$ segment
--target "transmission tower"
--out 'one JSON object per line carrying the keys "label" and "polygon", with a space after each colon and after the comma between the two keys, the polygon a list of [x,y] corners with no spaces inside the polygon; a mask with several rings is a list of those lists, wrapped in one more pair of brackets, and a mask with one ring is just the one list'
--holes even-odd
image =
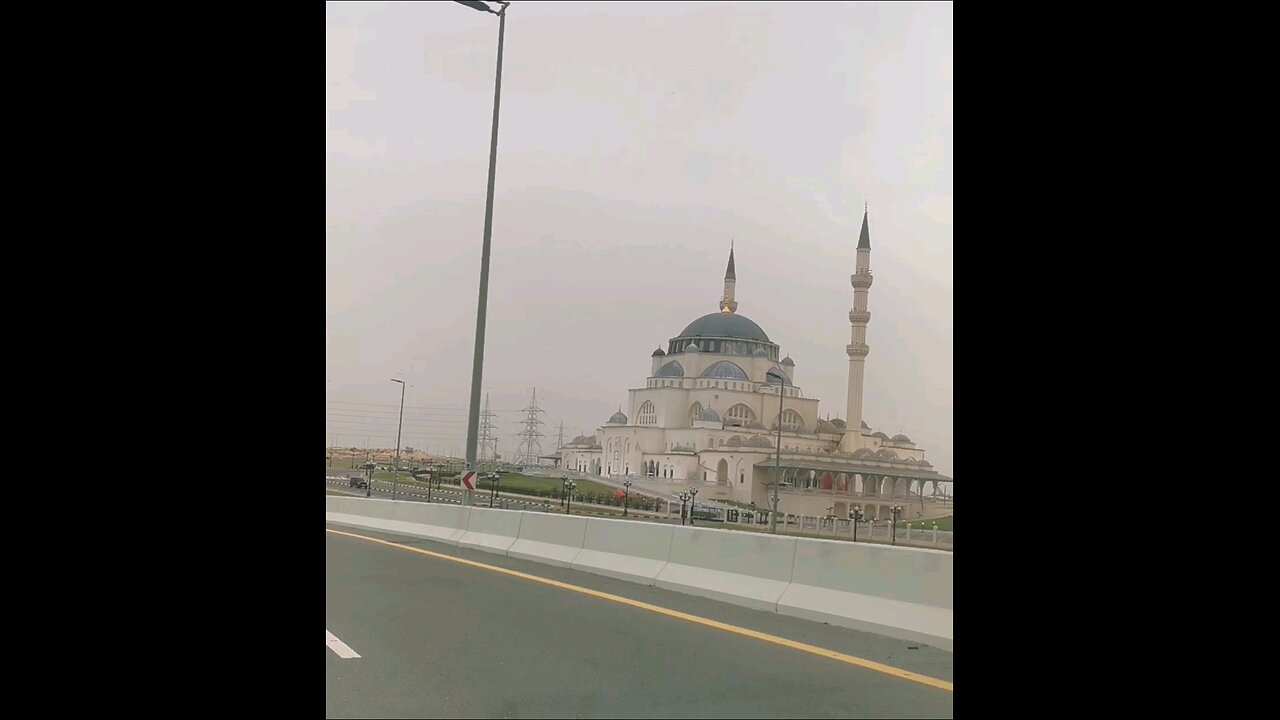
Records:
{"label": "transmission tower", "polygon": [[556,450],[558,452],[563,448],[564,442],[564,430],[563,421],[561,421],[559,427]]}
{"label": "transmission tower", "polygon": [[492,421],[496,416],[490,412],[489,396],[486,392],[484,409],[480,418],[478,453],[477,462],[482,463],[494,460],[497,454],[497,437],[493,431],[496,429]]}
{"label": "transmission tower", "polygon": [[530,405],[522,410],[526,415],[522,423],[524,430],[518,435],[523,439],[516,457],[516,462],[523,465],[536,465],[540,463],[541,447],[538,438],[544,437],[542,433],[538,431],[538,426],[545,424],[537,415],[545,411],[537,407],[535,387]]}

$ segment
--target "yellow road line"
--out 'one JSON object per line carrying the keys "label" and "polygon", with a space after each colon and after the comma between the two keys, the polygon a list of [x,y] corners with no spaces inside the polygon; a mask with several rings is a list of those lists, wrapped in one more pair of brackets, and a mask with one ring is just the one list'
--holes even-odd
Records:
{"label": "yellow road line", "polygon": [[922,675],[888,665],[772,635],[669,609],[620,596],[517,571],[362,535],[326,528],[328,533],[359,539],[496,572],[599,598],[748,637],[846,663],[951,692],[953,688],[952,682]]}

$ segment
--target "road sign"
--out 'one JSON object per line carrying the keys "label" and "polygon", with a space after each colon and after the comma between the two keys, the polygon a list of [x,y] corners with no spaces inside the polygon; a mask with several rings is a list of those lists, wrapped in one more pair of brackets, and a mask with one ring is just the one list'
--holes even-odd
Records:
{"label": "road sign", "polygon": [[474,471],[465,471],[461,477],[461,481],[464,487],[469,490],[474,490],[476,486],[475,484],[476,472]]}

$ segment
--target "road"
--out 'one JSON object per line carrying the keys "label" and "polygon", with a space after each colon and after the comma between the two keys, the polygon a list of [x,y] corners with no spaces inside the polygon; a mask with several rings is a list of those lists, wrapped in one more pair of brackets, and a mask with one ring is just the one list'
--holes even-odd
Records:
{"label": "road", "polygon": [[[326,710],[330,718],[366,717],[517,718],[537,717],[952,718],[952,654],[938,649],[579,572],[383,532],[329,524],[326,539],[326,631],[332,635],[327,651]],[[501,568],[568,584],[568,588],[502,573]],[[396,543],[388,545],[337,533],[349,533]],[[844,654],[841,659],[815,653],[817,648]],[[635,601],[651,604],[652,610],[626,604]],[[583,590],[610,594],[606,598],[587,594]],[[415,547],[444,557],[407,550]],[[885,664],[873,670],[866,661]]]}

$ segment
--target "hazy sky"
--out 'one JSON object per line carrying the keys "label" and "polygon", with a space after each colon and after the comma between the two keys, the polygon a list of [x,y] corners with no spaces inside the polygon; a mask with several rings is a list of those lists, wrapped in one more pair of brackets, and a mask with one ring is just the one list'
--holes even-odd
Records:
{"label": "hazy sky", "polygon": [[[849,283],[864,203],[869,203],[873,274],[864,417],[874,429],[910,435],[942,473],[953,475],[952,5],[804,2],[514,2],[507,14],[484,378],[501,433],[499,451],[508,458],[516,448],[519,414],[536,386],[550,453],[560,420],[568,439],[597,428],[650,373],[650,353],[701,315],[716,311],[731,238],[735,242],[738,312],[756,321],[796,361],[796,380],[806,397],[819,398],[822,416],[845,417],[852,292]],[[392,376],[407,380],[404,445],[461,453],[464,445],[482,242],[498,18],[452,2],[332,3],[327,4],[326,443],[394,446],[400,391]]]}

